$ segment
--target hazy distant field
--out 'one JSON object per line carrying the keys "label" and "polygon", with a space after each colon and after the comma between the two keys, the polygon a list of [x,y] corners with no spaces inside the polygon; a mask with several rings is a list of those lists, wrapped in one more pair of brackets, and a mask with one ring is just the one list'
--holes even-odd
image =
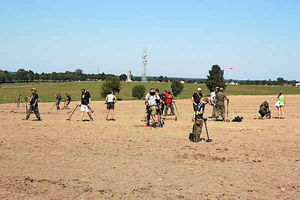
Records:
{"label": "hazy distant field", "polygon": [[[56,92],[60,92],[64,94],[66,92],[70,93],[74,101],[75,100],[79,100],[80,96],[80,88],[84,87],[91,92],[93,100],[103,100],[100,94],[101,82],[71,82],[67,83],[39,83],[5,84],[1,84],[0,93],[0,103],[8,103],[15,102],[15,98],[18,94],[22,94],[22,96],[28,96],[30,93],[29,89],[33,87],[38,89],[41,101],[46,102],[50,102],[55,100],[54,96]],[[281,90],[286,94],[300,94],[300,87],[292,87],[270,86],[261,86],[244,85],[240,86],[228,86],[225,92],[229,95],[275,95]],[[134,99],[131,92],[132,87],[137,84],[142,84],[149,88],[153,87],[158,88],[162,90],[170,89],[170,83],[148,83],[132,82],[130,83],[126,82],[122,82],[122,88],[120,94],[117,94],[118,98],[130,100]],[[184,84],[184,89],[179,98],[190,98],[192,93],[197,89],[195,88],[201,87],[203,91],[204,95],[208,95],[209,92],[204,84]]]}

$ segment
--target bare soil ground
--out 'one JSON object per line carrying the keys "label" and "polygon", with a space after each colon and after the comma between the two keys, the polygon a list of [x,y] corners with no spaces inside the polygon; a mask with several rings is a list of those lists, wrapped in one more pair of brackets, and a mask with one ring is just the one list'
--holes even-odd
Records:
{"label": "bare soil ground", "polygon": [[[286,119],[254,120],[258,115],[258,108],[261,102],[266,99],[270,100],[274,117],[276,111],[274,105],[274,96],[232,96],[229,109],[231,118],[238,115],[243,116],[245,120],[241,123],[208,121],[208,127],[213,143],[193,143],[188,140],[192,125],[192,107],[189,99],[176,101],[180,114],[178,121],[167,120],[164,128],[152,128],[144,127],[144,106],[142,101],[126,101],[118,102],[116,106],[117,121],[113,122],[104,120],[105,105],[101,102],[93,102],[92,106],[95,111],[94,116],[95,122],[82,122],[76,120],[80,118],[78,110],[71,122],[65,120],[71,110],[50,110],[52,103],[40,103],[40,109],[43,121],[32,121],[33,115],[29,121],[21,121],[24,116],[24,105],[17,109],[15,104],[0,104],[0,199],[185,199],[300,199],[300,113],[299,102],[300,96],[286,96]],[[211,107],[207,106],[206,116],[211,115]],[[72,101],[71,108],[76,104]]]}

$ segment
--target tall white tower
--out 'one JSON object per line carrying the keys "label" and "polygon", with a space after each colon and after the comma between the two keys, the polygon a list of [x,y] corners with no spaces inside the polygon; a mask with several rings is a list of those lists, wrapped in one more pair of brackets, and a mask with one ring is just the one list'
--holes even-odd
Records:
{"label": "tall white tower", "polygon": [[147,48],[143,49],[143,53],[142,58],[143,66],[142,81],[145,82],[147,81],[146,74],[146,69],[148,60],[147,49],[145,49]]}

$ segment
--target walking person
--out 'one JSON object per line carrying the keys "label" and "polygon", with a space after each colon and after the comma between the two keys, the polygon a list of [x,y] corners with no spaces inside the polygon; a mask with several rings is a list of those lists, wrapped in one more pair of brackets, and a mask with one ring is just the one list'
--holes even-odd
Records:
{"label": "walking person", "polygon": [[64,108],[67,109],[69,109],[69,105],[71,101],[71,97],[70,94],[66,93],[65,92],[66,98]]}
{"label": "walking person", "polygon": [[171,115],[174,116],[175,114],[173,102],[173,98],[174,98],[172,94],[171,95],[171,91],[168,91],[165,95],[165,104],[166,102],[165,110],[165,116],[169,115],[168,114],[168,113],[169,107],[171,111]]}
{"label": "walking person", "polygon": [[38,97],[37,90],[34,88],[33,88],[30,90],[32,94],[31,95],[30,97],[25,97],[30,100],[29,105],[29,109],[27,110],[26,117],[22,120],[28,120],[33,111],[36,116],[38,121],[41,121],[41,117],[39,111],[38,105],[38,101],[39,95]]}
{"label": "walking person", "polygon": [[277,97],[277,101],[276,104],[275,104],[278,110],[278,119],[283,119],[285,118],[284,109],[285,103],[285,99],[283,95],[283,92],[280,92]]}
{"label": "walking person", "polygon": [[89,106],[91,102],[91,96],[89,92],[87,91],[85,90],[87,89],[82,88],[81,91],[82,92],[81,97],[81,108],[80,106],[81,114],[81,121],[84,121],[84,113],[87,113],[91,121],[93,121],[93,119],[91,115],[91,110]]}
{"label": "walking person", "polygon": [[227,97],[223,92],[224,92],[223,88],[220,88],[219,91],[216,96],[216,110],[215,117],[217,121],[220,115],[222,119],[222,121],[225,121],[225,101],[226,99],[227,103],[229,103],[229,99]]}
{"label": "walking person", "polygon": [[[105,101],[107,105],[106,120],[108,120],[115,121],[114,116],[114,111],[115,103],[117,102],[117,98],[116,97],[113,93],[113,91],[110,91],[108,95],[106,96]],[[110,115],[110,119],[109,117]]]}
{"label": "walking person", "polygon": [[21,95],[20,93],[16,98],[17,108],[19,108],[21,101],[22,103]]}
{"label": "walking person", "polygon": [[56,106],[57,110],[60,110],[60,103],[62,99],[62,96],[58,93],[57,92],[55,96],[56,98]]}
{"label": "walking person", "polygon": [[201,88],[198,88],[194,94],[192,96],[191,100],[193,104],[193,109],[195,113],[195,116],[198,108],[198,104],[200,103],[203,96],[202,93]]}

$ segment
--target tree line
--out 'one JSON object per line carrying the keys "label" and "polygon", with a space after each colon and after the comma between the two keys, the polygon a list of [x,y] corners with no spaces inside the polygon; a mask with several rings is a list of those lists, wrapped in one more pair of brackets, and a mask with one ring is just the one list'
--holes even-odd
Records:
{"label": "tree line", "polygon": [[[106,80],[112,77],[116,77],[120,79],[120,81],[124,81],[128,78],[126,74],[122,74],[118,76],[111,74],[99,73],[101,74],[85,74],[81,69],[77,69],[73,72],[69,71],[63,72],[41,73],[36,73],[31,70],[20,69],[15,72],[11,72],[0,70],[0,83],[28,82],[58,82],[81,81]],[[220,83],[215,83],[218,85],[224,85],[227,81],[227,83],[234,82],[238,83],[242,85],[283,85],[285,84],[294,85],[298,82],[295,80],[290,81],[280,77],[275,80],[234,80],[230,79],[228,80],[224,80],[223,75],[223,70],[217,65],[213,65],[209,75],[206,79],[179,79],[188,83],[205,83],[208,81],[211,86],[215,85],[211,83],[212,79],[221,79],[222,84]],[[153,77],[147,77],[147,81],[161,82],[171,82],[174,80],[178,80],[178,78],[172,78],[164,76]],[[137,76],[132,76],[133,81],[141,81],[141,77]]]}

